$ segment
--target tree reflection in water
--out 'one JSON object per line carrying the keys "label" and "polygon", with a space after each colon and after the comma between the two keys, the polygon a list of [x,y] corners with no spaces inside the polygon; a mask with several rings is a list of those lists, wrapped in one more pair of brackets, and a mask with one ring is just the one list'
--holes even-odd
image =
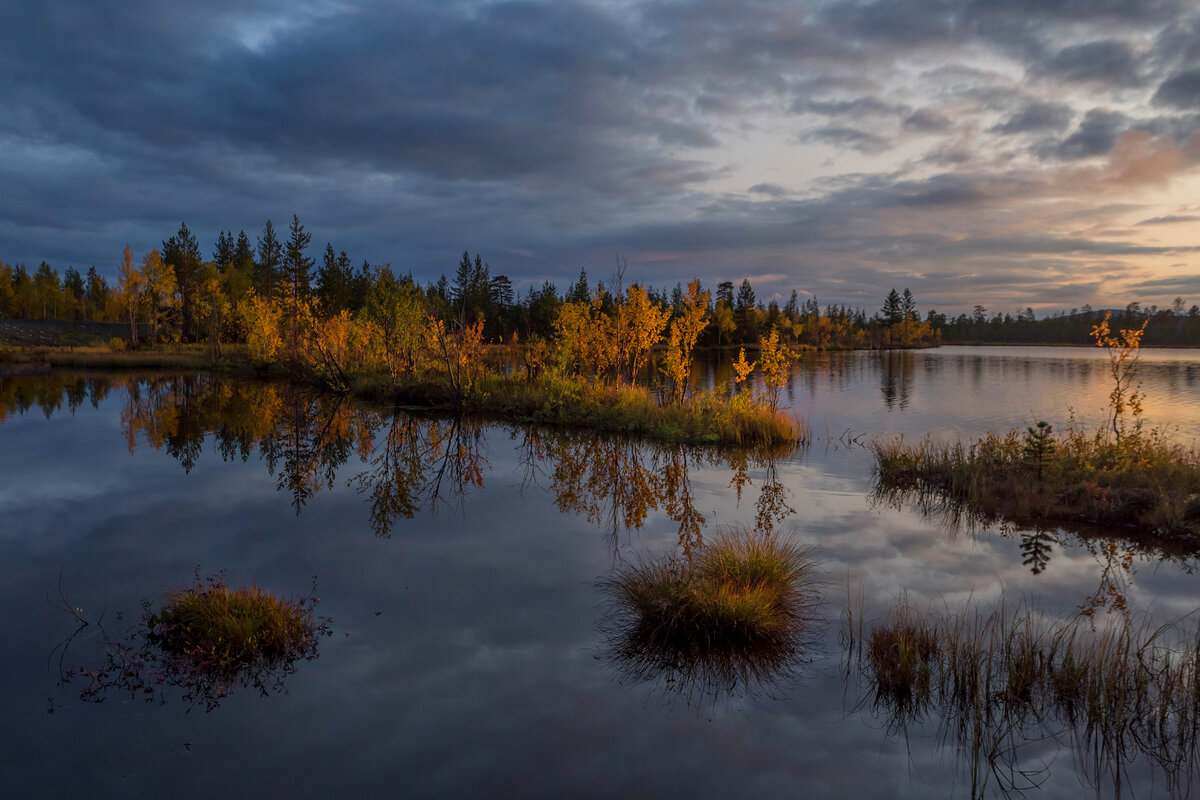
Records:
{"label": "tree reflection in water", "polygon": [[1080,601],[1078,609],[1082,615],[1094,618],[1101,611],[1115,612],[1129,619],[1128,595],[1139,563],[1157,564],[1174,561],[1187,575],[1195,572],[1200,558],[1200,544],[1177,537],[1162,537],[1132,528],[1077,525],[1049,528],[1041,527],[1027,528],[1002,518],[975,512],[966,502],[953,500],[935,492],[889,486],[877,480],[870,493],[869,500],[874,506],[896,510],[913,506],[923,517],[936,521],[951,538],[964,534],[980,538],[994,532],[1005,538],[1018,540],[1023,564],[1035,575],[1044,574],[1053,564],[1054,547],[1083,549],[1095,560],[1098,568],[1096,589]]}
{"label": "tree reflection in water", "polygon": [[[297,515],[318,492],[335,487],[342,469],[356,457],[363,468],[347,479],[369,502],[371,526],[377,536],[389,537],[398,521],[443,505],[458,506],[474,491],[480,490],[490,465],[486,456],[483,422],[467,418],[434,418],[366,404],[301,385],[229,380],[205,374],[155,376],[53,374],[0,382],[0,418],[36,407],[48,415],[90,400],[94,405],[115,391],[124,397],[120,423],[129,450],[145,445],[171,454],[188,473],[197,466],[206,444],[224,460],[247,460],[257,451],[282,492],[286,492]],[[691,471],[703,467],[728,466],[739,504],[747,487],[759,483],[755,507],[755,529],[767,533],[795,512],[775,465],[799,452],[797,447],[750,450],[673,445],[564,429],[510,426],[510,436],[518,442],[527,484],[545,480],[560,510],[580,514],[605,531],[615,545],[621,533],[641,529],[651,512],[662,512],[679,526],[679,545],[686,554],[701,544],[709,519],[697,506],[691,483]]]}
{"label": "tree reflection in water", "polygon": [[696,506],[690,470],[708,466],[727,466],[733,473],[730,485],[736,488],[739,503],[745,486],[753,484],[749,472],[761,468],[764,473],[756,506],[756,530],[766,533],[796,511],[787,504],[788,491],[780,479],[776,468],[777,459],[794,456],[796,448],[770,450],[716,449],[655,442],[574,431],[547,429],[526,429],[521,444],[527,482],[537,481],[540,464],[550,463],[549,486],[560,510],[580,514],[605,531],[615,549],[620,535],[643,527],[650,512],[660,510],[678,525],[678,544],[686,557],[702,544],[707,518]]}

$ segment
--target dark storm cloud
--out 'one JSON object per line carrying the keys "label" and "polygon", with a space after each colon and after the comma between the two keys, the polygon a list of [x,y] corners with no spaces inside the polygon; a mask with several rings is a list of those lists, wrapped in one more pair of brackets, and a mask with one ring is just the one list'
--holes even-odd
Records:
{"label": "dark storm cloud", "polygon": [[[1197,16],[1189,3],[1123,0],[891,0],[788,3],[759,0],[489,2],[414,0],[402,4],[314,2],[125,3],[75,0],[10,8],[0,39],[0,259],[113,267],[125,242],[144,253],[187,220],[207,251],[218,229],[245,227],[253,239],[265,219],[299,214],[317,241],[433,279],[469,247],[518,281],[571,277],[581,263],[605,268],[614,250],[630,251],[647,281],[672,285],[686,273],[775,275],[762,288],[782,291],[808,284],[830,300],[872,297],[903,272],[946,275],[946,286],[967,286],[991,269],[1013,276],[1024,260],[1058,270],[1038,287],[1081,285],[1062,263],[1084,254],[1116,258],[1140,253],[1134,245],[1048,232],[1018,236],[1007,251],[998,231],[1041,222],[1024,203],[1067,201],[1145,174],[1159,183],[1191,166],[1190,153],[1160,155],[1168,164],[1142,168],[1166,144],[1121,138],[1133,129],[1170,139],[1183,151],[1200,125],[1200,82],[1188,56],[1199,46]],[[741,171],[773,120],[782,132],[767,164],[805,164],[820,144],[829,161],[814,177],[781,170]],[[1032,149],[1044,171],[1092,168],[1121,151],[1123,141],[1136,169],[1045,174],[1009,166]],[[895,152],[894,162],[862,175],[863,153],[881,165]],[[949,280],[964,261],[975,277]]]}

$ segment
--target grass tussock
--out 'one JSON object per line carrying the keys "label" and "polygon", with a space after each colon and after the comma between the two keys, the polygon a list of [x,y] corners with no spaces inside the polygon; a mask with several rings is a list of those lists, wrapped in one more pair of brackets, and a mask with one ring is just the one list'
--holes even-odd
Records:
{"label": "grass tussock", "polygon": [[923,615],[902,603],[861,641],[850,631],[850,652],[868,678],[876,712],[886,715],[890,730],[902,730],[933,715],[960,752],[970,757],[974,781],[983,787],[985,766],[1001,783],[1002,790],[1030,788],[1011,781],[1036,773],[1020,765],[1020,747],[1052,738],[1070,746],[1095,781],[1119,780],[1130,760],[1145,759],[1162,771],[1169,787],[1187,787],[1200,762],[1200,630],[1177,622],[1157,627],[1124,619],[1098,630],[1077,621],[1047,621],[1024,606],[1008,612],[1003,606],[987,614],[969,605],[957,614]]}
{"label": "grass tussock", "polygon": [[314,646],[317,632],[311,603],[286,601],[254,587],[231,590],[217,577],[172,595],[162,609],[147,618],[148,637],[166,652],[187,658],[196,664],[215,669],[239,669],[259,663],[272,663],[301,656]]}
{"label": "grass tussock", "polygon": [[1097,525],[1134,526],[1148,532],[1191,539],[1200,538],[1200,453],[1171,442],[1158,431],[1113,438],[1102,432],[1090,435],[1074,428],[1063,434],[1053,434],[1044,424],[1022,436],[1016,429],[1003,436],[991,434],[969,445],[935,443],[928,439],[911,444],[899,439],[877,441],[872,445],[877,465],[876,493],[898,500],[910,495],[927,506],[941,504],[954,511],[964,510],[981,519],[1001,519],[1025,525],[1074,522]]}
{"label": "grass tussock", "polygon": [[817,569],[806,549],[786,539],[735,528],[702,545],[689,559],[676,558],[627,564],[602,586],[610,600],[614,659],[626,675],[637,680],[660,679],[676,692],[715,695],[769,684],[790,671],[801,656],[814,627],[819,599]]}

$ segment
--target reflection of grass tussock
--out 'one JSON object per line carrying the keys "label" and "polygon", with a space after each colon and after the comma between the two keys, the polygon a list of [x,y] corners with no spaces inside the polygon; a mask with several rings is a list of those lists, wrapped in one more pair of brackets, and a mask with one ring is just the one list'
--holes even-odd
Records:
{"label": "reflection of grass tussock", "polygon": [[1158,627],[1123,620],[1096,631],[1079,623],[1045,621],[1024,607],[1008,613],[1003,607],[986,615],[968,608],[956,614],[922,616],[903,604],[859,642],[859,662],[872,687],[876,711],[885,714],[893,731],[936,714],[960,751],[970,757],[973,774],[985,764],[1006,788],[1020,788],[1010,783],[1015,776],[1032,776],[1037,770],[1022,770],[1017,753],[1024,745],[1052,739],[1069,743],[1095,782],[1107,777],[1119,782],[1128,762],[1139,756],[1156,765],[1174,788],[1186,784],[1200,764],[1200,630],[1184,631],[1179,623]]}
{"label": "reflection of grass tussock", "polygon": [[877,441],[873,446],[877,464],[877,492],[892,496],[909,494],[926,503],[935,502],[962,508],[981,518],[1001,518],[1025,525],[1045,521],[1137,526],[1167,535],[1194,537],[1200,535],[1200,453],[1174,444],[1156,432],[1114,438],[1089,434],[1073,429],[1065,434],[1047,434],[1041,430],[1022,437],[1015,429],[1006,436],[991,434],[968,446],[922,441],[911,445],[900,440]]}
{"label": "reflection of grass tussock", "polygon": [[690,694],[698,689],[706,693],[729,692],[768,682],[786,673],[801,654],[815,621],[816,568],[805,549],[790,541],[736,529],[703,546],[688,560],[673,559],[627,564],[603,585],[612,605],[614,659],[626,674],[636,679],[662,679],[675,690]]}
{"label": "reflection of grass tussock", "polygon": [[256,587],[231,590],[218,578],[172,595],[169,601],[161,610],[147,618],[148,637],[169,653],[187,657],[197,663],[220,668],[239,668],[259,661],[274,662],[304,651],[313,644],[315,637],[311,606],[278,598]]}

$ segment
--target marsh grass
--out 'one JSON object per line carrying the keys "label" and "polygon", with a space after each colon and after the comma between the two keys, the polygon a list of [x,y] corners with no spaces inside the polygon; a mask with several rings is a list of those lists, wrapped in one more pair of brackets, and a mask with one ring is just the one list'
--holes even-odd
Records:
{"label": "marsh grass", "polygon": [[690,699],[697,696],[717,697],[767,686],[786,676],[802,657],[816,623],[820,581],[809,551],[789,540],[735,528],[700,546],[689,559],[672,558],[623,564],[601,587],[609,599],[609,633],[614,661],[625,676],[637,680],[659,680],[669,689]]}
{"label": "marsh grass", "polygon": [[1161,626],[1121,618],[1097,629],[1081,620],[1049,621],[1024,606],[1009,611],[1002,606],[987,614],[970,604],[957,613],[922,614],[902,602],[860,642],[861,632],[849,629],[850,655],[868,679],[873,710],[884,717],[891,732],[906,732],[909,726],[935,717],[945,736],[968,761],[974,797],[980,794],[991,776],[1003,792],[1037,785],[1046,765],[1022,763],[1022,748],[1051,740],[1069,746],[1085,777],[1097,787],[1111,781],[1119,794],[1127,765],[1140,758],[1157,767],[1173,795],[1186,795],[1198,765],[1200,750],[1200,627],[1181,619]]}
{"label": "marsh grass", "polygon": [[876,495],[898,499],[914,499],[924,507],[966,512],[982,520],[1000,519],[1030,526],[1046,522],[1135,527],[1162,535],[1194,540],[1200,536],[1200,453],[1169,441],[1161,432],[1138,432],[1116,439],[1102,431],[1091,435],[1072,427],[1066,434],[1051,434],[1040,428],[1023,436],[1015,429],[1003,437],[992,433],[969,445],[937,443],[927,439],[910,444],[898,439],[875,441],[872,446],[876,461]]}
{"label": "marsh grass", "polygon": [[225,345],[221,358],[215,358],[210,348],[204,345],[175,344],[133,349],[120,349],[109,343],[100,345],[5,348],[0,350],[0,362],[15,364],[44,364],[57,368],[98,369],[110,370],[163,369],[249,371],[253,368],[242,345]]}
{"label": "marsh grass", "polygon": [[478,391],[466,401],[466,410],[511,419],[645,437],[677,443],[752,446],[807,443],[810,434],[800,420],[752,401],[748,396],[725,396],[710,392],[697,393],[684,405],[665,403],[655,392],[641,386],[595,384],[548,370],[532,383],[513,377],[486,374],[479,382]]}

